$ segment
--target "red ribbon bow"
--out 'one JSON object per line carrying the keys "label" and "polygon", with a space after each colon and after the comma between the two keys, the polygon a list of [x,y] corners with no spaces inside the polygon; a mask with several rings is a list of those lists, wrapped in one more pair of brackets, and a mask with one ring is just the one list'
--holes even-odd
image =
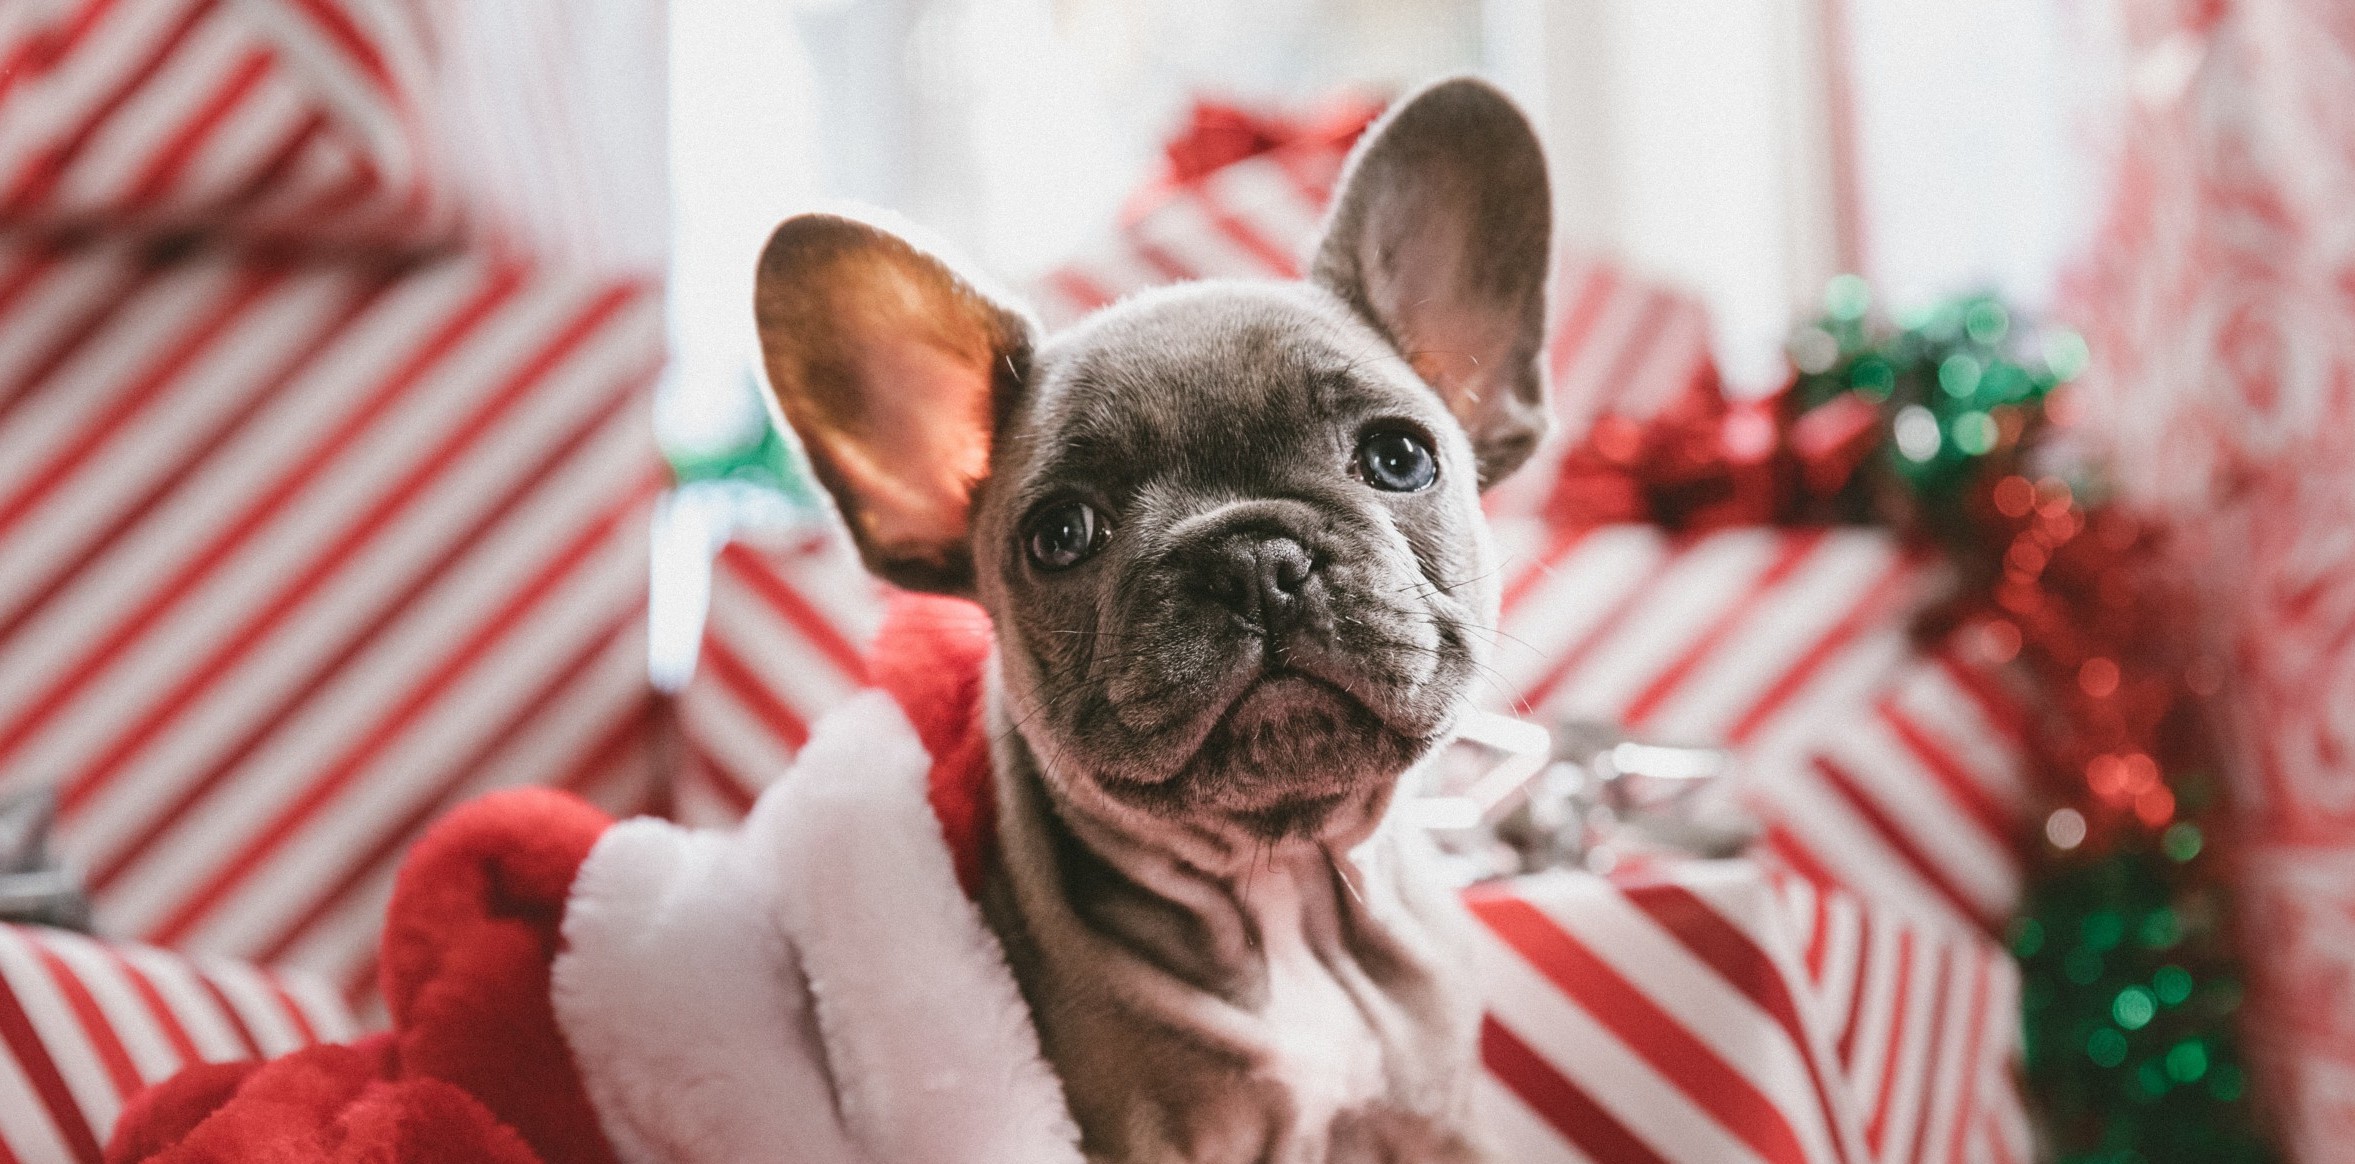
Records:
{"label": "red ribbon bow", "polygon": [[1580,527],[1619,522],[1646,522],[1689,532],[1745,525],[1814,523],[1834,518],[1835,500],[1882,438],[1878,409],[1852,394],[1802,412],[1788,388],[1761,399],[1729,400],[1714,370],[1706,370],[1683,396],[1646,420],[1606,414],[1564,458],[1547,513],[1557,523]]}

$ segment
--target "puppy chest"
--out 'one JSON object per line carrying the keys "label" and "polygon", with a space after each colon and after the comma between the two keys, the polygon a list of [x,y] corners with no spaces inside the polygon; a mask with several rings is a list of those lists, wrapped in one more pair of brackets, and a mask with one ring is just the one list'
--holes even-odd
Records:
{"label": "puppy chest", "polygon": [[1313,944],[1293,885],[1274,886],[1258,905],[1267,976],[1259,1027],[1265,1046],[1261,1074],[1288,1094],[1304,1129],[1328,1125],[1336,1115],[1383,1099],[1387,1084],[1386,1060],[1393,1049],[1385,1037],[1391,1005],[1343,952]]}

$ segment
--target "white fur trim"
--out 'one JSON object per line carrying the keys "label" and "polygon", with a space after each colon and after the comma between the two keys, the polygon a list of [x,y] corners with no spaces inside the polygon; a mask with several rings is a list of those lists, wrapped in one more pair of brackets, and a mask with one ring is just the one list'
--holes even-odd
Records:
{"label": "white fur trim", "polygon": [[615,825],[595,847],[572,887],[553,987],[556,1011],[608,1136],[630,1164],[854,1164],[1080,1164],[1076,1130],[999,946],[960,887],[925,789],[930,760],[898,706],[882,693],[854,698],[822,721],[790,772],[770,788],[738,830],[702,833],[647,819]]}

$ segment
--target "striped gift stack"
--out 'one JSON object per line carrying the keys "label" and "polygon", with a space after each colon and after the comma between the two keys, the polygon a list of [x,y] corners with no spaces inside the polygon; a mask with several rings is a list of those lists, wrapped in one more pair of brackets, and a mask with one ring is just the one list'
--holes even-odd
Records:
{"label": "striped gift stack", "polygon": [[1489,1014],[1483,1024],[1481,1115],[1504,1158],[1528,1164],[1760,1161],[1872,1164],[2026,1161],[2032,1157],[2025,1112],[2007,1071],[2017,1043],[2017,969],[1993,946],[1943,927],[1906,922],[1839,891],[1819,892],[1800,879],[1769,879],[1754,862],[1677,863],[1639,875],[1540,874],[1472,893]]}
{"label": "striped gift stack", "polygon": [[[1215,106],[1196,110],[1196,123],[1170,148],[1173,176],[1142,191],[1124,214],[1122,224],[1034,283],[1031,296],[1048,327],[1064,326],[1130,293],[1201,278],[1290,279],[1303,275],[1328,201],[1355,137],[1376,110],[1346,102],[1296,123],[1251,117],[1256,139],[1229,152],[1257,151],[1205,169],[1193,157],[1220,153],[1218,131],[1236,132]],[[1592,256],[1566,255],[1558,260],[1550,299],[1558,308],[1546,358],[1558,423],[1526,467],[1490,492],[1489,509],[1500,516],[1534,513],[1546,503],[1560,459],[1601,413],[1640,420],[1716,382],[1703,310],[1690,298],[1630,276],[1616,264]]]}
{"label": "striped gift stack", "polygon": [[398,246],[446,241],[458,215],[455,192],[434,163],[423,109],[431,89],[422,6],[398,0],[13,0],[0,25],[0,222],[74,229],[219,232],[307,246]]}
{"label": "striped gift stack", "polygon": [[1765,822],[1767,846],[1785,865],[1827,885],[1845,886],[1909,917],[1989,929],[2010,916],[2024,877],[2016,845],[2031,820],[2022,708],[1997,671],[1977,663],[1960,640],[1921,653],[1909,635],[1908,618],[1940,579],[1879,530],[1741,527],[1678,537],[1649,524],[1562,528],[1517,521],[1499,529],[1510,565],[1492,695],[1507,709],[1545,721],[1600,720],[1646,738],[1735,749],[1749,800]]}
{"label": "striped gift stack", "polygon": [[1322,112],[1297,120],[1266,117],[1210,103],[1196,105],[1191,121],[1167,147],[1167,173],[1133,197],[1118,227],[1037,281],[1031,295],[1047,326],[1062,327],[1127,294],[1176,282],[1217,277],[1289,279],[1299,277],[1350,146],[1380,107],[1347,99]]}
{"label": "striped gift stack", "polygon": [[652,797],[663,710],[645,680],[646,510],[668,477],[652,443],[647,394],[664,354],[658,287],[636,273],[565,269],[461,230],[467,216],[429,149],[426,7],[403,0],[20,0],[0,10],[0,568],[0,788],[49,783],[61,790],[60,849],[88,877],[101,930],[188,951],[304,967],[359,1000],[372,992],[380,910],[405,843],[438,811],[490,787],[530,782],[575,788],[626,812]]}

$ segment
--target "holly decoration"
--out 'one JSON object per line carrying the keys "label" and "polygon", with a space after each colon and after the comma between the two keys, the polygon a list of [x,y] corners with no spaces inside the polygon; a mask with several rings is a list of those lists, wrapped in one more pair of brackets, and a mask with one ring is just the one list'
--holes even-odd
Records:
{"label": "holly decoration", "polygon": [[1881,521],[1944,548],[1965,582],[1958,596],[1925,619],[1925,634],[1961,633],[1987,660],[2009,664],[2035,688],[2032,753],[2053,804],[2038,837],[2022,839],[2035,854],[2027,903],[2006,936],[2022,967],[2028,1086],[2042,1114],[2046,1155],[2065,1164],[2236,1164],[2273,1159],[2253,1112],[2251,1083],[2235,1028],[2244,987],[2231,942],[2223,804],[2204,704],[2226,677],[2184,633],[2193,625],[2188,598],[2162,564],[2163,531],[2108,501],[2092,467],[2065,462],[2068,381],[2086,361],[2083,341],[2059,328],[2028,335],[1994,297],[1969,297],[1888,321],[1876,315],[1862,281],[1843,277],[1828,289],[1823,316],[1794,333],[1789,432],[1826,410],[1873,415],[1871,451],[1813,479],[1820,487],[1795,508]]}

